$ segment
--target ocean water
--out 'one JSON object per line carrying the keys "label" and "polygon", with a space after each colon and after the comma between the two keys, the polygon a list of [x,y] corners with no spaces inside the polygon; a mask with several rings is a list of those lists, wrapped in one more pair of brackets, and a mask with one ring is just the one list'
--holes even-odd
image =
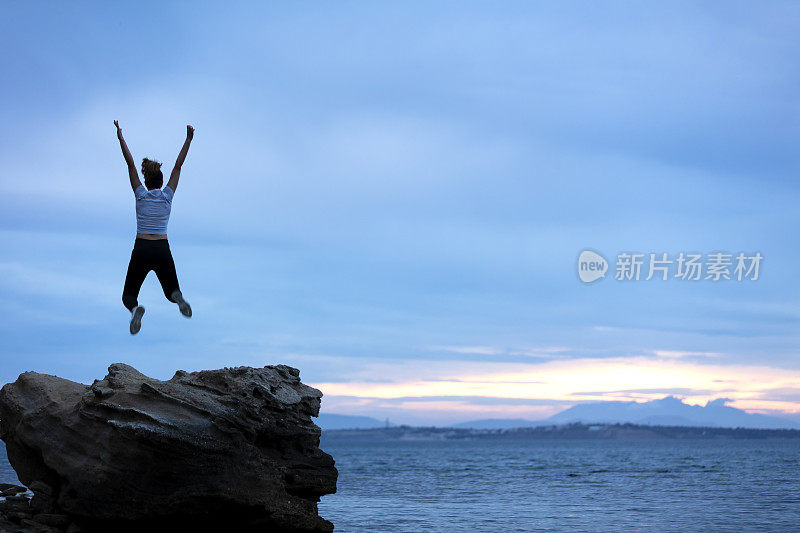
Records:
{"label": "ocean water", "polygon": [[320,514],[334,523],[337,532],[397,532],[670,531],[800,531],[800,440],[491,440],[415,442],[403,441],[375,442],[323,439],[321,447],[335,458],[339,472],[338,493],[321,498]]}
{"label": "ocean water", "polygon": [[[493,441],[485,440],[440,442],[322,440],[322,448],[335,457],[340,474],[337,494],[322,497],[320,514],[334,523],[337,532],[410,532],[657,531],[800,531],[800,440],[646,440]],[[0,482],[17,483],[17,477],[6,461],[5,450],[0,443]]]}
{"label": "ocean water", "polygon": [[0,440],[0,483],[7,483],[18,484],[20,483],[15,471],[12,468],[8,462],[6,450],[4,443]]}

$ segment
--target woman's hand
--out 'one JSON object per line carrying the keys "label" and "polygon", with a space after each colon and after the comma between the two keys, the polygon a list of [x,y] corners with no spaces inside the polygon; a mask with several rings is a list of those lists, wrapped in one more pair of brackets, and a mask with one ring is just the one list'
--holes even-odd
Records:
{"label": "woman's hand", "polygon": [[128,169],[131,187],[135,191],[141,184],[131,153],[123,137],[121,129],[117,120],[113,120],[117,131],[117,135]]}
{"label": "woman's hand", "polygon": [[177,187],[180,176],[182,164],[183,164],[187,155],[194,133],[194,129],[192,125],[187,125],[187,130],[186,139],[180,151],[174,167],[170,175],[170,178],[167,186],[171,188],[174,193]]}

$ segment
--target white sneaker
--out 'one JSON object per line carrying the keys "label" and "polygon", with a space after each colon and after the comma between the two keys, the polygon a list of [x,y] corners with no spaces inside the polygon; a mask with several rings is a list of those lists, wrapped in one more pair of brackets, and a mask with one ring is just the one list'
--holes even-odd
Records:
{"label": "white sneaker", "polygon": [[172,300],[178,304],[181,314],[187,318],[191,318],[192,314],[191,308],[188,302],[185,301],[180,290],[175,290],[171,295]]}
{"label": "white sneaker", "polygon": [[130,333],[133,335],[137,334],[140,330],[141,326],[141,321],[142,317],[145,312],[145,308],[142,306],[137,306],[131,311],[130,329]]}

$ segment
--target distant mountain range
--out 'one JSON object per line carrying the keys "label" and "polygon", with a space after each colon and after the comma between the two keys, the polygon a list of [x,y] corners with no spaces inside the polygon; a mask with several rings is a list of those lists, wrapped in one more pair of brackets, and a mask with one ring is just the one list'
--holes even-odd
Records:
{"label": "distant mountain range", "polygon": [[387,426],[385,422],[371,417],[321,413],[315,422],[322,430],[343,429],[366,429],[383,427]]}
{"label": "distant mountain range", "polygon": [[499,429],[548,425],[557,425],[578,422],[586,424],[597,423],[631,423],[640,425],[677,426],[691,426],[774,429],[800,429],[800,423],[778,417],[750,413],[726,405],[729,399],[721,398],[710,401],[704,406],[689,405],[672,395],[661,399],[646,402],[624,401],[610,401],[576,405],[539,422],[520,419],[488,419],[471,421],[455,424],[451,427],[482,429]]}
{"label": "distant mountain range", "polygon": [[561,425],[543,425],[528,427],[501,429],[478,429],[468,428],[396,426],[385,428],[325,430],[321,437],[328,442],[339,440],[359,440],[367,442],[404,441],[441,441],[478,440],[547,440],[560,439],[601,440],[632,439],[636,440],[671,439],[796,439],[800,440],[800,429],[765,429],[673,426],[653,426],[629,424],[590,424],[572,423]]}
{"label": "distant mountain range", "polygon": [[[689,405],[673,395],[660,399],[646,402],[624,401],[611,401],[582,404],[576,405],[546,419],[535,421],[520,419],[481,419],[454,424],[447,427],[482,429],[504,429],[550,425],[558,425],[579,422],[585,424],[599,423],[604,424],[629,423],[640,425],[657,426],[678,426],[763,429],[800,429],[800,422],[778,417],[750,413],[726,405],[729,399],[721,398],[710,401],[704,406]],[[323,413],[315,421],[323,430],[344,429],[360,429],[381,428],[386,426],[386,422],[371,417]]]}

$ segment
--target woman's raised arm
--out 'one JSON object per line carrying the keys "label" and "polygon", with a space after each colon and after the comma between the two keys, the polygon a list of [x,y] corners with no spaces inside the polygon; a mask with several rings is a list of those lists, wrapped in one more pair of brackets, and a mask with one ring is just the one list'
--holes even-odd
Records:
{"label": "woman's raised arm", "polygon": [[117,120],[113,120],[117,131],[117,135],[128,169],[131,187],[134,191],[141,185],[135,165],[134,161],[122,134],[121,129]]}
{"label": "woman's raised arm", "polygon": [[193,138],[194,133],[194,129],[191,125],[187,125],[187,132],[186,139],[181,149],[172,171],[167,185],[175,192],[179,181],[182,164],[183,164],[187,155],[189,147]]}

